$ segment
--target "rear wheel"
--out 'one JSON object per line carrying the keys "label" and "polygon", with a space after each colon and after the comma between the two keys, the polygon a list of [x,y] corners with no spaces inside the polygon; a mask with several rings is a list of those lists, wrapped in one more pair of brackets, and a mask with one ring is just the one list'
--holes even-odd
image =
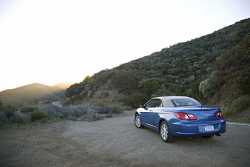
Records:
{"label": "rear wheel", "polygon": [[208,139],[213,137],[215,135],[205,135],[201,136],[204,138],[208,138]]}
{"label": "rear wheel", "polygon": [[138,128],[142,128],[142,126],[141,122],[140,115],[136,114],[135,119],[135,126]]}
{"label": "rear wheel", "polygon": [[160,133],[161,139],[165,142],[169,142],[173,141],[173,138],[169,131],[169,127],[166,121],[162,121],[160,125]]}

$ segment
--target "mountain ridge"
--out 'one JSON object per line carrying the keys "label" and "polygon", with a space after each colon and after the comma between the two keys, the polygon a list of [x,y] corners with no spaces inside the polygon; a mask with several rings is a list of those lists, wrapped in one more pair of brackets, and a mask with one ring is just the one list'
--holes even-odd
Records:
{"label": "mountain ridge", "polygon": [[61,84],[53,86],[49,86],[44,84],[38,83],[30,83],[32,84],[23,85],[15,88],[9,89],[4,90],[0,92],[0,99],[3,103],[13,105],[15,106],[28,104],[31,103],[36,102],[40,99],[45,97],[46,96],[52,95],[56,93],[58,93],[65,90],[67,88],[66,83],[65,87]]}

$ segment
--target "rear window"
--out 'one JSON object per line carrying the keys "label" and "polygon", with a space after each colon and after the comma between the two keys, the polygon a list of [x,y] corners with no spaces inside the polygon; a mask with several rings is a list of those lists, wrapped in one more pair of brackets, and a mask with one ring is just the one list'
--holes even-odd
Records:
{"label": "rear window", "polygon": [[176,107],[192,106],[200,106],[201,104],[197,101],[193,99],[184,98],[182,99],[173,99],[171,100],[172,102],[175,106]]}

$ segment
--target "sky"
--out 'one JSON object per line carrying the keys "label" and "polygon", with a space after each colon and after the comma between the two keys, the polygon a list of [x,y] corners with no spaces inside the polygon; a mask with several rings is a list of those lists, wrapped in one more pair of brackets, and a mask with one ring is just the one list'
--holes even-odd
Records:
{"label": "sky", "polygon": [[150,54],[177,43],[187,41],[210,33],[243,19],[250,17],[250,0],[173,0],[171,1],[165,0],[54,0],[0,0],[0,90],[11,88],[31,83],[37,82],[52,85],[57,83],[66,82],[72,83],[82,81],[86,75],[92,75],[97,72],[104,69],[108,69],[130,61]]}

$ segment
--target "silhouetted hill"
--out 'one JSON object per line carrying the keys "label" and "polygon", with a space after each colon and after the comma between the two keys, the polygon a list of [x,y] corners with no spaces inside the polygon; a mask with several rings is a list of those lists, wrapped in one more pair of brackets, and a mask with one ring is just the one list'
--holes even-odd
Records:
{"label": "silhouetted hill", "polygon": [[65,90],[68,87],[65,85],[63,86],[62,84],[53,86],[49,86],[37,83],[32,83],[34,84],[31,84],[23,86],[13,89],[3,90],[5,91],[0,92],[0,99],[3,103],[13,105],[20,105],[33,103],[42,98],[49,97],[57,93],[59,93]]}
{"label": "silhouetted hill", "polygon": [[246,19],[229,26],[210,34],[187,42],[177,44],[150,55],[124,64],[112,69],[99,72],[91,77],[87,77],[84,81],[72,85],[67,89],[66,94],[68,103],[80,103],[86,101],[93,101],[97,103],[117,103],[136,107],[144,102],[151,97],[165,95],[185,95],[194,97],[204,102],[219,105],[228,113],[243,111],[250,107],[250,29],[250,19]]}
{"label": "silhouetted hill", "polygon": [[53,85],[53,87],[58,88],[65,89],[69,88],[71,84],[69,83],[60,83]]}

